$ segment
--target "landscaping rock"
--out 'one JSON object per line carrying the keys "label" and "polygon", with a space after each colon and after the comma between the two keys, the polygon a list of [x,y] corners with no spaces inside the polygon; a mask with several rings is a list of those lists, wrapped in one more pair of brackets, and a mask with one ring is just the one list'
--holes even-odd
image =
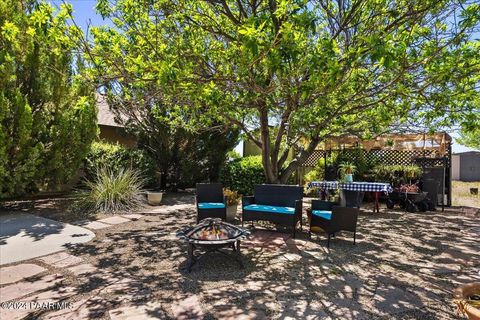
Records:
{"label": "landscaping rock", "polygon": [[99,270],[92,265],[88,263],[85,264],[82,264],[75,266],[67,268],[67,270],[71,272],[76,275],[87,275],[92,274],[99,271]]}
{"label": "landscaping rock", "polygon": [[419,297],[405,290],[395,286],[391,285],[380,285],[377,289],[372,301],[371,304],[374,310],[378,310],[380,314],[387,315],[393,315],[411,310],[419,309],[425,306],[419,298]]}
{"label": "landscaping rock", "polygon": [[144,217],[144,215],[138,214],[125,214],[123,215],[122,216],[122,217],[132,220],[137,220],[143,217]]}

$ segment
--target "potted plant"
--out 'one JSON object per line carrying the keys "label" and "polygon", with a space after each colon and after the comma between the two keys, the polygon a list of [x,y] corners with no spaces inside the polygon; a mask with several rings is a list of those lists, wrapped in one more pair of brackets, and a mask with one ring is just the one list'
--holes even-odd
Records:
{"label": "potted plant", "polygon": [[480,283],[477,282],[464,285],[455,290],[454,295],[455,300],[454,300],[458,307],[459,311],[467,316],[469,320],[480,320]]}
{"label": "potted plant", "polygon": [[349,183],[353,182],[353,174],[354,174],[356,170],[356,166],[353,164],[349,162],[343,162],[345,163],[341,163],[339,167],[339,172],[343,180],[344,181]]}
{"label": "potted plant", "polygon": [[237,211],[237,207],[240,200],[240,195],[235,191],[225,188],[223,192],[226,199],[227,207],[227,211],[226,209],[227,218],[226,216],[228,222],[234,221]]}

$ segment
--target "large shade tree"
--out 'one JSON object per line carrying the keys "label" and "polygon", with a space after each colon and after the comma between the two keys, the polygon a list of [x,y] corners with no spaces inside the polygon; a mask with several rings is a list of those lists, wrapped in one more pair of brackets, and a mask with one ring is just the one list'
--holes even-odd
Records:
{"label": "large shade tree", "polygon": [[[95,45],[85,45],[96,76],[116,90],[124,108],[128,108],[134,116],[139,114],[138,104],[151,105],[157,110],[160,119],[194,130],[218,121],[236,126],[261,149],[266,181],[274,183],[285,182],[324,139],[345,134],[355,134],[367,137],[399,128],[423,126],[422,130],[429,130],[462,122],[473,123],[478,116],[478,91],[480,68],[480,44],[472,35],[479,27],[480,5],[473,1],[429,0],[338,0],[334,1],[278,0],[206,0],[144,1],[122,0],[113,1],[99,0],[96,8],[102,15],[110,18],[114,26],[97,29],[94,33]],[[131,87],[146,89],[149,94],[130,94]],[[289,151],[293,149],[293,159],[289,159]]]}
{"label": "large shade tree", "polygon": [[458,140],[459,143],[465,146],[480,150],[480,124],[476,124],[474,128],[470,129],[466,128],[462,129],[460,133],[460,137]]}
{"label": "large shade tree", "polygon": [[[173,98],[180,88],[173,83],[174,77],[168,74],[169,65],[173,63],[173,56],[177,46],[166,44],[165,18],[150,16],[152,2],[120,2],[111,7],[109,2],[98,1],[97,8],[103,15],[111,20],[110,26],[92,27],[90,37],[85,39],[75,38],[83,49],[91,68],[83,71],[84,80],[97,86],[105,97],[118,122],[124,124],[126,129],[138,138],[138,147],[147,151],[155,160],[160,177],[158,187],[162,189],[173,189],[190,187],[201,181],[218,181],[220,170],[228,158],[227,154],[238,142],[239,130],[205,113],[211,119],[200,127],[196,125],[196,115],[183,105],[172,104]],[[170,51],[171,56],[163,56],[161,51]],[[175,31],[172,35],[179,36]],[[155,6],[161,5],[158,1]]]}
{"label": "large shade tree", "polygon": [[75,77],[75,71],[81,66],[80,59],[75,66],[72,38],[80,37],[79,29],[67,25],[71,6],[63,6],[59,11],[45,2],[33,0],[0,0],[0,197],[12,197],[41,189],[55,190],[76,176],[81,163],[97,133],[93,88],[87,86]]}

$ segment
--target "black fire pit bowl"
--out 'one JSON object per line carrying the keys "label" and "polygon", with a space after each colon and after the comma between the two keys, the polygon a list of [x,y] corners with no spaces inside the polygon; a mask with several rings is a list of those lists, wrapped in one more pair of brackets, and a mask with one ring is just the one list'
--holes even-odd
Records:
{"label": "black fire pit bowl", "polygon": [[[219,252],[236,260],[243,269],[243,264],[241,260],[240,249],[240,242],[245,239],[250,235],[249,231],[245,229],[223,221],[218,218],[205,218],[198,225],[183,228],[177,232],[177,236],[188,243],[188,252],[187,271],[190,272],[192,267],[201,257],[210,252]],[[195,249],[201,249],[205,253],[197,257],[194,254]],[[230,247],[234,253],[229,254],[221,249]]]}

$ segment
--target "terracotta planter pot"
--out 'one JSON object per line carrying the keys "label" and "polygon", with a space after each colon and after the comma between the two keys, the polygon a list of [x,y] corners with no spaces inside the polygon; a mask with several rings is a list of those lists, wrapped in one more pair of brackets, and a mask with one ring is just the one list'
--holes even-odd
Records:
{"label": "terracotta planter pot", "polygon": [[163,193],[161,192],[148,192],[147,195],[147,200],[150,205],[160,205],[163,195]]}
{"label": "terracotta planter pot", "polygon": [[457,305],[459,310],[467,316],[469,320],[480,320],[480,309],[474,307],[467,302],[467,298],[471,295],[476,292],[480,292],[480,282],[476,282],[478,283],[473,283],[461,286],[454,291],[455,302]]}
{"label": "terracotta planter pot", "polygon": [[232,222],[235,220],[237,212],[237,208],[238,204],[233,205],[227,206],[226,213],[226,219],[228,222]]}

